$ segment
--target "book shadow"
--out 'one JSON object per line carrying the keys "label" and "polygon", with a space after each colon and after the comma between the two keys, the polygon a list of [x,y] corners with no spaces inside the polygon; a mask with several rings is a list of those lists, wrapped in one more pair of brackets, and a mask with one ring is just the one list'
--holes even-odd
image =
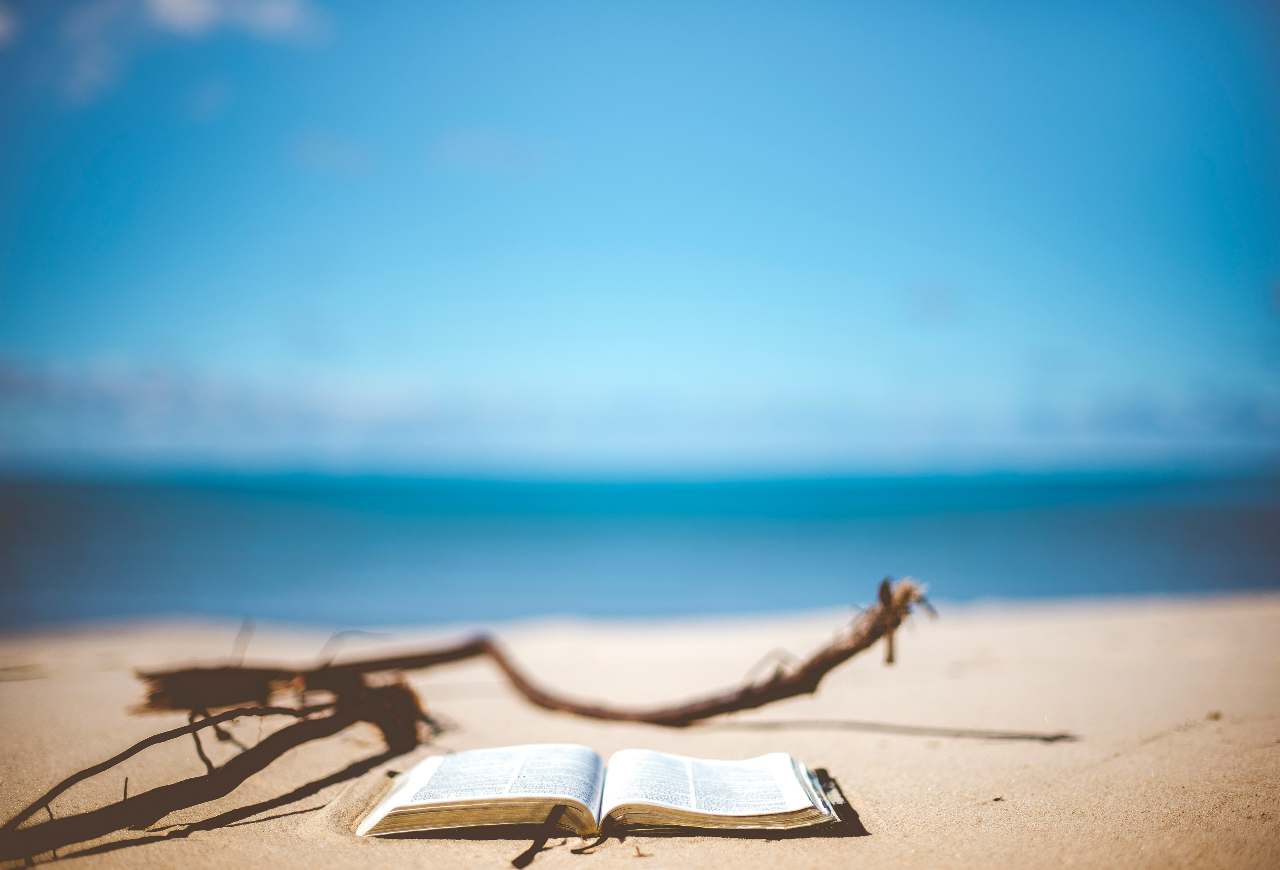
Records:
{"label": "book shadow", "polygon": [[[814,773],[837,816],[837,820],[827,824],[788,830],[734,830],[691,828],[649,829],[606,828],[594,842],[569,850],[575,854],[590,854],[613,838],[622,844],[629,838],[672,838],[705,837],[766,840],[774,841],[796,839],[835,839],[871,836],[835,779],[825,768],[814,768]],[[567,845],[568,839],[576,834],[559,827],[558,822],[565,808],[558,805],[541,825],[500,825],[420,831],[381,835],[379,839],[506,841],[531,841],[529,846],[510,862],[519,870],[528,866],[541,852]],[[565,841],[548,848],[548,841],[560,838]]]}

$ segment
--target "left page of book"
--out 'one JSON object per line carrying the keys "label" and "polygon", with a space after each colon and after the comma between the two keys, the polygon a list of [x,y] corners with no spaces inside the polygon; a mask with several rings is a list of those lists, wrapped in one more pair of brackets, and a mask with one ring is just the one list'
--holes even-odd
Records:
{"label": "left page of book", "polygon": [[593,820],[597,819],[604,776],[602,759],[589,747],[573,744],[534,744],[530,745],[466,751],[428,758],[404,775],[404,779],[362,822],[356,832],[360,834],[377,833],[389,816],[403,816],[449,807],[496,805],[534,801],[562,801],[579,805]]}

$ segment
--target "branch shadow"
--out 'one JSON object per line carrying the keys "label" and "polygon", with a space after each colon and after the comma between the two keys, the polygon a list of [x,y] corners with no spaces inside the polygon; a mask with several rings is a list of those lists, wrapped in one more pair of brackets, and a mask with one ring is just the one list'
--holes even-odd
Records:
{"label": "branch shadow", "polygon": [[700,726],[706,729],[735,730],[815,730],[854,731],[928,737],[940,737],[1014,741],[1036,741],[1045,743],[1072,742],[1080,740],[1079,736],[1066,732],[1054,733],[942,728],[850,720],[770,720],[763,721],[719,722]]}
{"label": "branch shadow", "polygon": [[[389,750],[353,763],[347,767],[328,776],[313,781],[283,795],[251,805],[233,809],[200,821],[180,826],[162,833],[116,841],[61,854],[53,853],[60,859],[101,854],[170,840],[186,838],[197,832],[255,824],[289,816],[311,813],[324,807],[313,807],[274,815],[259,819],[250,819],[255,815],[285,806],[314,795],[328,787],[360,776],[403,753]],[[73,844],[79,840],[70,839],[55,848]]]}
{"label": "branch shadow", "polygon": [[[93,847],[104,851],[184,836],[196,830],[210,830],[307,797],[329,785],[356,777],[386,760],[404,754],[420,745],[418,726],[422,721],[431,724],[411,689],[401,683],[374,687],[361,685],[351,703],[334,703],[328,716],[312,716],[325,708],[238,708],[199,720],[194,710],[189,725],[150,737],[112,758],[72,774],[0,826],[0,860],[29,860],[68,846],[94,842],[123,830],[148,831],[172,812],[220,800],[293,748],[334,735],[359,722],[368,722],[378,727],[389,749],[275,799],[226,813],[152,837],[141,837]],[[199,753],[209,769],[206,774],[157,787],[132,796],[126,792],[119,801],[64,817],[55,817],[49,803],[75,784],[102,772],[150,746],[190,733],[200,748],[197,731],[230,718],[281,714],[302,717],[299,721],[269,735],[214,769],[203,752]],[[41,808],[49,813],[49,821],[23,826]]]}

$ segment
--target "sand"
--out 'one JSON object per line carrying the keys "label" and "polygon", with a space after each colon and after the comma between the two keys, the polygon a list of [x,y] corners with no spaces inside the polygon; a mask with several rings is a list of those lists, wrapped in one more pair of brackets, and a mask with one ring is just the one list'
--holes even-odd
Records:
{"label": "sand", "polygon": [[[353,820],[390,781],[386,775],[434,752],[533,742],[580,742],[603,753],[641,747],[711,758],[743,758],[780,750],[830,771],[849,798],[867,835],[784,839],[638,838],[609,842],[588,856],[570,854],[579,841],[552,839],[534,868],[833,867],[1280,867],[1280,595],[1252,597],[945,607],[938,622],[919,619],[898,640],[898,664],[886,668],[875,651],[833,671],[818,693],[686,730],[589,721],[537,710],[510,691],[486,662],[466,662],[412,674],[413,686],[451,729],[433,743],[359,777],[220,829],[184,834],[182,825],[279,796],[380,751],[379,733],[367,724],[292,751],[223,800],[171,814],[158,827],[166,840],[131,830],[59,849],[58,858],[78,867],[310,868],[508,867],[529,840],[376,840],[352,835]],[[132,670],[226,656],[238,627],[232,623],[161,621],[0,635],[0,816],[7,818],[57,781],[157,731],[185,723],[181,714],[130,715],[141,692]],[[802,656],[823,643],[847,613],[827,612],[773,617],[655,622],[546,620],[495,627],[536,678],[575,695],[629,704],[657,703],[734,684],[762,657],[780,647]],[[59,797],[52,809],[60,817],[118,800],[127,775],[131,794],[203,772],[189,739],[158,746]],[[250,661],[310,664],[328,632],[260,625],[247,652]],[[457,637],[458,629],[407,629],[350,641],[343,656],[367,655]],[[947,735],[958,729],[1074,734],[1075,741],[1002,740]],[[248,721],[233,730],[246,743],[258,739],[258,723]],[[144,839],[140,845],[75,854],[107,843]],[[236,750],[214,743],[209,753],[222,762]]]}

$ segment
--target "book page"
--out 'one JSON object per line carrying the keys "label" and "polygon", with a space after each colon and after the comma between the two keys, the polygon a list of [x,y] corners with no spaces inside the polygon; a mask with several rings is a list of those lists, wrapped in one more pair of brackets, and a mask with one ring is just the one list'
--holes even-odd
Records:
{"label": "book page", "polygon": [[689,810],[693,809],[693,787],[687,757],[643,750],[622,750],[612,755],[606,776],[601,812],[601,818],[616,806],[628,803],[654,804]]}
{"label": "book page", "polygon": [[566,797],[581,803],[594,812],[598,807],[603,777],[602,762],[598,754],[588,747],[570,744],[537,744],[532,745],[460,752],[427,760],[421,773],[417,770],[410,772],[414,778],[412,790],[404,790],[394,796],[400,806],[476,800],[488,797],[529,796]]}
{"label": "book page", "polygon": [[786,753],[776,753],[742,761],[711,761],[642,750],[622,750],[611,758],[606,778],[601,810],[602,817],[623,804],[646,804],[717,815],[749,816],[792,811],[814,806],[797,777],[793,763]]}

